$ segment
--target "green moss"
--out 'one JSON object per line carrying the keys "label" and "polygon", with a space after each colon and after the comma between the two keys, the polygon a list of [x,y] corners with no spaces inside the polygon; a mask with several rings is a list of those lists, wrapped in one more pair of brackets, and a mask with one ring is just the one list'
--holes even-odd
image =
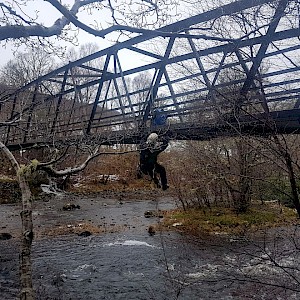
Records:
{"label": "green moss", "polygon": [[[288,207],[293,208],[295,207],[292,201],[292,193],[289,178],[282,176],[280,177],[267,177],[264,181],[258,182],[253,190],[254,197],[263,201],[271,201],[275,200]],[[300,182],[298,181],[296,186],[299,186]]]}
{"label": "green moss", "polygon": [[277,221],[278,217],[274,212],[263,211],[263,212],[256,210],[254,211],[250,211],[246,214],[241,214],[240,217],[241,218],[247,222],[252,225],[259,225],[267,223],[273,223]]}
{"label": "green moss", "polygon": [[25,178],[29,178],[37,169],[38,164],[39,166],[39,161],[35,159],[33,160],[32,160],[30,164],[26,165],[20,165],[20,170],[19,168],[17,176],[24,176]]}
{"label": "green moss", "polygon": [[8,183],[12,182],[16,182],[16,180],[12,178],[8,177],[4,175],[0,175],[0,183],[4,183],[8,182]]}

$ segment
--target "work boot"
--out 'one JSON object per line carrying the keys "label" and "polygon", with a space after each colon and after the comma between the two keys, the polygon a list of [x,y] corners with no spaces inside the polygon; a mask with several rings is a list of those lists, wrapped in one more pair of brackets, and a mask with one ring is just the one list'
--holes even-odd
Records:
{"label": "work boot", "polygon": [[163,185],[162,188],[162,190],[166,190],[170,187],[167,185]]}

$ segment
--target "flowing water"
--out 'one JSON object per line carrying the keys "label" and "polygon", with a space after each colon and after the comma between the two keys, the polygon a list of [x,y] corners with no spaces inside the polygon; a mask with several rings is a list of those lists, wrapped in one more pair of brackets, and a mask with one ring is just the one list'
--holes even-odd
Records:
{"label": "flowing water", "polygon": [[[36,208],[35,221],[42,228],[47,223],[57,227],[63,221],[71,224],[75,220],[89,218],[90,222],[103,226],[106,224],[110,228],[123,225],[121,230],[83,237],[76,234],[49,238],[38,238],[34,241],[32,250],[34,281],[38,299],[70,299],[74,300],[107,299],[153,299],[157,300],[172,299],[298,299],[299,293],[291,290],[291,277],[283,275],[283,271],[274,265],[268,257],[274,249],[263,247],[267,242],[250,243],[239,237],[221,236],[203,240],[189,239],[179,233],[171,232],[157,232],[153,237],[146,232],[149,225],[160,221],[160,218],[144,218],[144,212],[148,210],[167,209],[173,208],[175,204],[171,198],[163,198],[156,201],[149,200],[121,202],[115,199],[100,199],[77,199],[75,203],[80,205],[81,209],[68,212],[55,208],[63,200],[57,199],[53,202],[40,203]],[[17,270],[18,256],[15,238],[7,241],[0,241],[1,256],[0,265],[0,300],[16,299],[18,291]],[[296,253],[281,256],[280,263],[288,268],[299,264],[299,258]],[[285,244],[287,249],[291,247],[281,237],[281,250]],[[268,279],[269,286],[259,284],[262,279]],[[288,289],[274,286],[275,280],[277,285],[290,285]],[[6,205],[4,211],[13,208]],[[16,215],[15,211],[11,211],[11,216]]]}

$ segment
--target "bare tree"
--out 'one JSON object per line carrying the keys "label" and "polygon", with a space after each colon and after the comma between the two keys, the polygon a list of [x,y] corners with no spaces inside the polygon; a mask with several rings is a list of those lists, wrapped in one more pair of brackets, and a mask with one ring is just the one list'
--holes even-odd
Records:
{"label": "bare tree", "polygon": [[38,47],[23,53],[24,52],[17,52],[14,59],[7,62],[1,69],[1,76],[0,78],[2,83],[13,88],[17,88],[22,86],[53,70],[56,66],[55,60],[52,55],[44,51],[43,47]]}
{"label": "bare tree", "polygon": [[0,149],[9,160],[17,175],[17,179],[22,192],[22,210],[21,214],[22,220],[22,243],[20,253],[20,272],[21,290],[20,299],[35,299],[32,281],[31,252],[31,247],[34,236],[32,217],[32,210],[33,196],[30,189],[29,179],[38,171],[43,171],[47,173],[49,177],[62,177],[77,173],[85,169],[92,160],[101,155],[110,155],[123,154],[133,152],[132,150],[126,151],[106,151],[101,149],[101,143],[96,143],[96,145],[82,145],[78,146],[82,149],[82,160],[76,164],[59,170],[56,165],[67,158],[72,153],[74,153],[74,147],[68,146],[64,147],[60,150],[52,151],[52,158],[45,162],[40,162],[35,159],[31,161],[26,165],[20,165],[17,161],[12,152],[0,141]]}
{"label": "bare tree", "polygon": [[0,3],[2,14],[0,18],[0,40],[3,41],[13,39],[18,46],[21,43],[26,43],[32,46],[43,45],[46,50],[56,52],[59,48],[63,54],[65,47],[59,47],[54,43],[55,39],[76,43],[77,39],[78,29],[98,37],[104,38],[110,33],[116,31],[130,33],[134,32],[143,33],[147,32],[157,26],[163,25],[173,15],[177,12],[172,8],[176,8],[177,0],[164,0],[159,2],[148,0],[145,1],[141,0],[135,2],[119,1],[97,0],[74,0],[73,4],[69,5],[69,1],[46,0],[45,10],[51,5],[61,17],[56,19],[53,17],[51,26],[45,26],[43,20],[39,19],[39,14],[34,7],[34,3],[39,1],[27,1],[5,0]]}
{"label": "bare tree", "polygon": [[[158,2],[143,0],[135,2],[119,1],[84,0],[74,0],[74,4],[68,9],[64,1],[52,0],[45,0],[63,16],[53,21],[53,25],[46,27],[41,23],[36,15],[24,14],[22,8],[28,1],[17,1],[13,0],[0,3],[3,14],[0,21],[4,25],[0,27],[0,40],[4,41],[10,39],[21,42],[43,45],[49,50],[53,49],[50,37],[58,37],[64,40],[74,41],[74,35],[70,34],[71,29],[77,28],[93,35],[103,38],[113,32],[146,34],[153,33],[152,29],[165,23],[172,13],[172,8],[177,1],[165,0]],[[23,192],[22,198],[23,206],[22,220],[23,226],[23,248],[24,260],[20,263],[24,268],[21,276],[22,286],[22,299],[33,299],[30,265],[30,248],[33,236],[31,213],[31,196],[26,177],[38,170],[43,170],[52,176],[62,176],[81,171],[93,158],[101,154],[98,147],[87,147],[87,157],[76,167],[72,166],[68,169],[59,171],[51,167],[52,163],[59,161],[67,152],[63,151],[48,162],[31,161],[26,167],[21,167],[2,141],[0,146],[13,165],[17,173],[20,186]],[[211,36],[198,35],[198,45],[186,42],[190,48],[197,46],[201,49],[205,44],[203,40],[210,46],[230,41],[231,42],[254,37],[267,27],[272,21],[270,15],[264,16],[265,8],[251,10],[247,16],[235,15],[226,26],[223,17],[208,22],[206,30],[213,30]],[[221,105],[221,112],[232,113],[234,118],[238,121],[240,116],[250,114],[252,107],[248,106],[251,99],[247,88],[231,98],[229,93],[224,91],[222,79],[218,78],[209,84],[209,77],[202,77],[198,83],[200,87],[206,86],[206,94],[202,95],[200,110],[207,106],[216,105]],[[240,194],[239,202],[241,211],[245,210],[249,203],[249,193],[250,177],[248,155],[249,148],[239,142],[237,153],[232,159],[228,152],[234,148],[226,148],[224,153],[217,147],[218,159],[225,161],[225,167],[218,169],[218,176],[232,175],[237,168],[232,167],[234,159],[238,158],[239,176],[238,183],[230,181],[225,177],[225,182],[233,195]],[[296,165],[292,163],[290,154],[284,146],[283,141],[277,138],[275,130],[273,136],[278,152],[285,158],[294,194],[298,192],[295,182],[294,169]],[[1,122],[2,126],[12,127],[17,119],[28,125],[24,127],[25,133],[30,131],[31,118],[29,105],[29,114],[20,109],[21,113],[6,121]],[[81,18],[82,14],[96,13],[99,9],[101,18],[105,10],[110,12],[110,21],[102,20],[93,26],[89,25]],[[196,60],[195,67],[204,69],[200,74],[205,74],[205,69],[213,69],[216,58],[207,56],[205,63]],[[56,119],[47,128],[54,129],[54,123],[61,124],[56,127],[58,136],[63,137],[62,130],[58,127],[66,124],[57,121],[65,121],[66,111],[60,114],[60,120]],[[251,61],[255,56],[255,49],[250,47],[243,53],[236,54],[235,59],[242,55]],[[82,102],[82,96],[76,89],[79,79],[74,77],[74,103]],[[58,116],[59,110],[57,103],[64,99],[59,95],[53,102],[53,107],[47,111]],[[247,66],[240,65],[233,70],[246,76],[249,72]],[[240,27],[242,23],[246,29],[239,32],[234,32],[234,36],[228,36],[230,26],[235,29]],[[158,33],[156,35],[169,36],[176,35],[177,33]],[[229,65],[234,61],[230,58],[235,54],[230,52],[229,59],[225,62]],[[89,90],[83,99],[88,103]],[[226,158],[232,165],[226,169]],[[239,133],[239,125],[236,121],[236,132]],[[191,28],[197,33],[203,29]],[[210,169],[211,165],[207,165],[206,172]],[[255,28],[251,25],[254,19]],[[186,70],[190,66],[182,66]],[[218,117],[220,110],[216,108]],[[191,75],[195,72],[192,68]],[[236,182],[236,177],[231,177]],[[168,11],[163,9],[169,7]],[[81,127],[75,128],[79,131]],[[80,142],[84,143],[84,138]],[[213,178],[217,183],[217,178]],[[255,84],[259,83],[256,79]]]}

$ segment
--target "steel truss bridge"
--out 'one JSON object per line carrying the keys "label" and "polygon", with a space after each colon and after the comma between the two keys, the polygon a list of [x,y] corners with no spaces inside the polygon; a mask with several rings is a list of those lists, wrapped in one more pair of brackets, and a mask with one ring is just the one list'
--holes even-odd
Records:
{"label": "steel truss bridge", "polygon": [[[1,98],[0,125],[1,140],[11,149],[42,143],[94,140],[112,143],[137,143],[145,133],[155,129],[160,130],[174,139],[189,139],[202,140],[214,137],[238,134],[299,133],[300,106],[300,60],[299,1],[279,0],[239,0],[152,31],[143,30],[134,37],[67,64],[29,83],[18,90],[8,92]],[[168,116],[167,125],[157,128],[152,128],[151,119],[154,109],[160,107]]]}

